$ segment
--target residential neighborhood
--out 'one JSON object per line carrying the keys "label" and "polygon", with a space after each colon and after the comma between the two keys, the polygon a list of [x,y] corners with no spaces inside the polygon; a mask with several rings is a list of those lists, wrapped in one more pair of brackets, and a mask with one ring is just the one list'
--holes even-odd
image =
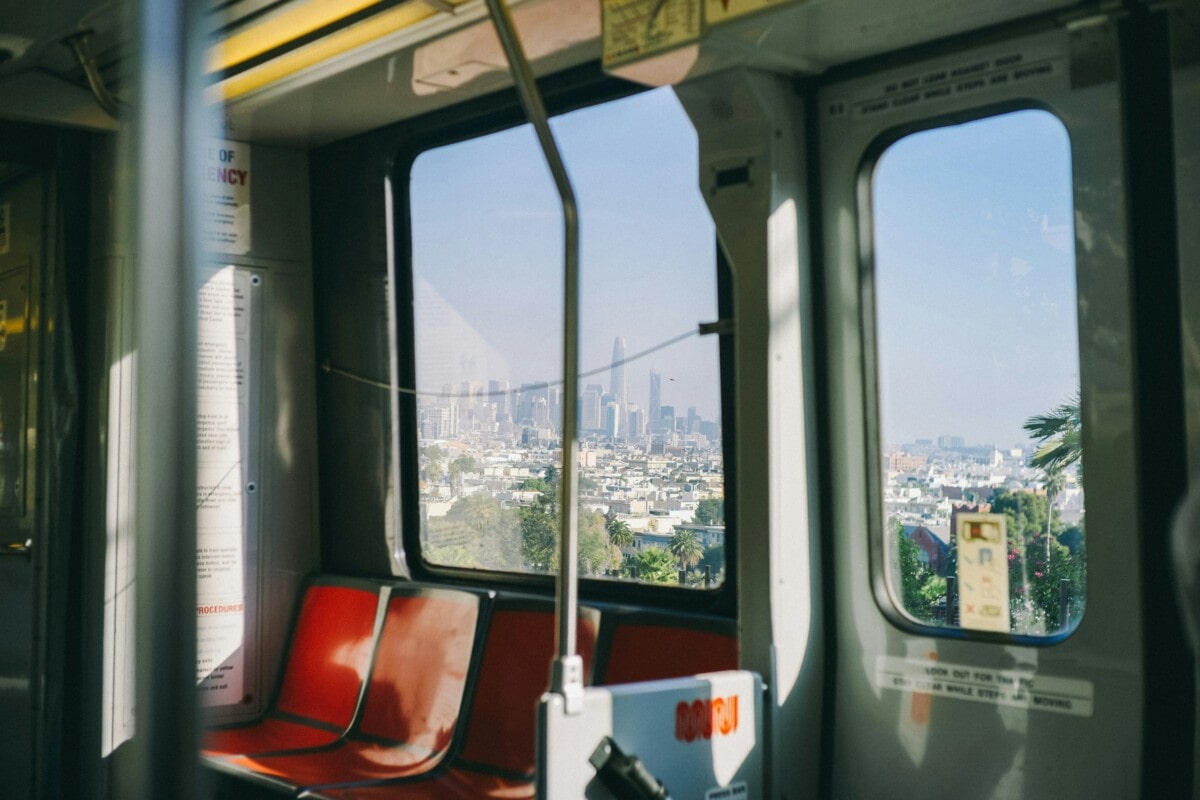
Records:
{"label": "residential neighborhood", "polygon": [[[646,404],[632,402],[625,387],[624,340],[615,340],[609,385],[588,384],[581,395],[577,460],[581,568],[587,574],[710,587],[724,578],[724,470],[719,421],[701,417],[695,406],[680,408],[662,403],[660,376],[651,370]],[[557,478],[561,465],[561,386],[524,383],[513,390],[506,381],[494,379],[443,386],[437,397],[423,398],[418,408],[422,551],[430,563],[507,570],[550,570],[558,564],[553,542],[537,543],[557,526]]]}

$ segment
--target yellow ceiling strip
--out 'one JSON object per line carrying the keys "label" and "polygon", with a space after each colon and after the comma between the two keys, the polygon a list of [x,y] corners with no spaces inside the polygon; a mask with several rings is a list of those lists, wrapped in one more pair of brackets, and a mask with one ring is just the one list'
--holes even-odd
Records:
{"label": "yellow ceiling strip", "polygon": [[229,78],[210,88],[209,99],[213,102],[228,101],[249,93],[315,65],[433,16],[438,10],[421,0],[413,0],[338,31]]}
{"label": "yellow ceiling strip", "polygon": [[308,0],[291,6],[282,12],[270,15],[221,41],[208,50],[206,62],[206,72],[222,71],[276,48],[375,4],[379,0]]}

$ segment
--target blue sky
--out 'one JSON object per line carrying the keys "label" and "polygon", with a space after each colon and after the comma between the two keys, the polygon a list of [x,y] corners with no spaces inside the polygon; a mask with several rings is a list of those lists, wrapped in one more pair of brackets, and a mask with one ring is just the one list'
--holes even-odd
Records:
{"label": "blue sky", "polygon": [[[874,169],[873,211],[881,398],[885,442],[898,443],[947,434],[1006,447],[1028,442],[1020,423],[1069,399],[1078,383],[1070,146],[1064,126],[1048,112],[1032,110],[914,134],[893,144]],[[516,383],[561,379],[562,225],[556,194],[529,125],[424,153],[412,168],[412,200],[417,308],[418,387],[427,391],[465,379],[505,378]],[[660,89],[560,117],[552,123],[577,194],[582,220],[581,369],[607,365],[614,337],[623,335],[630,355],[717,317],[713,226],[697,187],[697,137],[672,92]],[[689,340],[626,367],[630,402],[646,405],[650,368],[662,373],[663,402],[683,413],[692,404],[708,419],[719,415],[716,342],[711,338]],[[607,373],[584,381],[609,383]]]}
{"label": "blue sky", "polygon": [[962,435],[971,443],[1008,447],[1029,441],[1020,423],[1071,398],[1079,385],[1073,218],[1069,139],[1061,122],[1047,111],[1029,110],[914,134],[895,143],[878,161],[872,181],[881,409],[885,442],[895,444],[942,435]]}
{"label": "blue sky", "polygon": [[[446,382],[504,376],[513,383],[561,379],[562,223],[556,192],[529,125],[423,153],[412,169],[413,248],[417,288],[418,388],[437,390]],[[697,186],[698,155],[695,133],[671,91],[658,90],[555,118],[553,128],[574,186],[581,215],[581,370],[601,367],[610,362],[614,337],[623,336],[631,355],[716,318],[715,233]],[[626,366],[630,400],[645,408],[651,367],[662,374],[662,402],[684,413],[693,404],[709,420],[719,416],[716,341],[709,337],[689,340]],[[609,383],[607,372],[583,382]],[[478,374],[499,369],[506,363],[509,375]],[[458,348],[445,346],[450,338],[464,343]]]}

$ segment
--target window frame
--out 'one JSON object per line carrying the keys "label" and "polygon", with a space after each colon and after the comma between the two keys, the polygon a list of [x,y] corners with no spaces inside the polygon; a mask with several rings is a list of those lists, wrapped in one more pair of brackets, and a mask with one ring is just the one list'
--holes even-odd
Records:
{"label": "window frame", "polygon": [[[528,122],[515,91],[511,88],[409,120],[398,128],[387,183],[392,210],[391,229],[394,251],[396,333],[399,340],[397,381],[402,386],[416,386],[416,342],[411,220],[410,211],[411,171],[416,159],[426,151],[514,128]],[[691,589],[623,580],[580,577],[579,588],[582,601],[614,602],[736,617],[737,576],[734,482],[732,473],[734,372],[732,338],[722,334],[719,341],[719,372],[726,517],[725,581],[711,589]],[[414,580],[456,583],[553,595],[557,573],[508,572],[440,565],[426,561],[420,547],[419,432],[416,396],[403,392],[398,398],[400,473],[397,477],[400,507],[399,518],[403,558]],[[625,98],[652,88],[604,75],[596,64],[590,64],[538,80],[549,118]],[[733,306],[731,269],[714,234],[718,312],[721,319],[731,316]]]}
{"label": "window frame", "polygon": [[[1035,98],[1022,98],[977,106],[935,115],[889,127],[873,139],[864,151],[856,173],[856,211],[858,242],[859,329],[863,344],[863,379],[864,441],[866,464],[867,529],[869,560],[869,579],[876,604],[882,615],[893,625],[909,634],[997,644],[1047,647],[1062,643],[1078,630],[1086,615],[1088,606],[1088,583],[1085,563],[1082,612],[1067,629],[1045,635],[1006,633],[930,624],[918,620],[908,612],[889,579],[884,506],[882,428],[880,414],[880,380],[878,347],[873,192],[875,170],[882,156],[897,142],[913,134],[970,123],[1022,111],[1043,111],[1053,116],[1067,133],[1072,165],[1072,209],[1076,206],[1074,199],[1074,148],[1068,123],[1051,105]],[[1076,314],[1077,358],[1083,363],[1077,344],[1083,341],[1083,334],[1079,327],[1083,316]],[[1078,304],[1078,280],[1079,258],[1074,258],[1075,300]],[[1079,390],[1082,404],[1087,391],[1081,374]]]}

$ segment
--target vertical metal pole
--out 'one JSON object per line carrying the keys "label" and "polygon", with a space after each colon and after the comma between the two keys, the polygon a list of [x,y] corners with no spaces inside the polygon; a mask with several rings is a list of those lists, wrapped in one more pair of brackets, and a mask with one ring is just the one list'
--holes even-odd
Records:
{"label": "vertical metal pole", "polygon": [[557,656],[552,666],[550,690],[564,695],[567,714],[582,712],[583,686],[583,666],[576,647],[578,594],[577,535],[577,475],[576,471],[578,380],[578,277],[579,255],[578,216],[574,193],[548,122],[532,71],[503,0],[486,0],[490,14],[507,57],[520,101],[533,126],[560,197],[564,222],[564,296],[562,437],[560,561],[557,583]]}
{"label": "vertical metal pole", "polygon": [[198,255],[197,170],[187,169],[200,149],[207,113],[203,110],[199,67],[203,48],[198,21],[204,9],[194,2],[143,0],[137,4],[138,86],[135,121],[134,270],[136,365],[134,475],[136,558],[136,723],[131,762],[121,784],[131,786],[130,796],[155,797],[167,792],[180,800],[197,798],[198,765],[196,691],[196,515],[195,431],[196,267]]}

